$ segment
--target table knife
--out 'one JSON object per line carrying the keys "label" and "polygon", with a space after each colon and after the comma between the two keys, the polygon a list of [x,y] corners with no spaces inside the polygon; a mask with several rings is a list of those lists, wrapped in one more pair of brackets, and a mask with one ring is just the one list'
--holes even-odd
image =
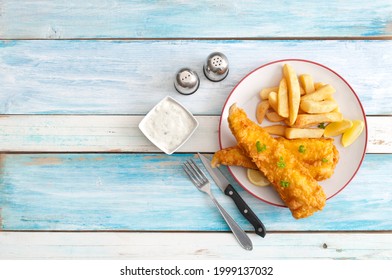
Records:
{"label": "table knife", "polygon": [[207,170],[217,185],[222,191],[226,195],[232,198],[242,215],[254,226],[256,234],[260,235],[263,238],[266,234],[266,230],[263,224],[256,215],[250,208],[225,177],[218,168],[212,168],[210,160],[204,156],[198,153],[200,159]]}

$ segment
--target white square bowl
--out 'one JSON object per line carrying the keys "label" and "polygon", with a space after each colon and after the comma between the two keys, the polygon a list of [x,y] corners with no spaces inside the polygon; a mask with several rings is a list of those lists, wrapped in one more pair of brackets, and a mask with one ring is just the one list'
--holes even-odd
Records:
{"label": "white square bowl", "polygon": [[188,140],[198,127],[198,122],[191,112],[185,108],[182,104],[177,101],[170,96],[166,96],[148,112],[139,124],[139,128],[146,137],[157,147],[168,155],[172,154],[180,148]]}

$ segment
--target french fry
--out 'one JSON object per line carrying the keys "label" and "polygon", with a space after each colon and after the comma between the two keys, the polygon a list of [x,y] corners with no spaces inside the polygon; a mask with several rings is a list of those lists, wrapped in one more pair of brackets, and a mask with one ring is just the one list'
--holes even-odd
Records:
{"label": "french fry", "polygon": [[266,115],[267,119],[271,122],[279,122],[285,120],[285,118],[281,116],[276,112],[274,111],[269,111],[271,112],[267,112]]}
{"label": "french fry", "polygon": [[270,88],[265,88],[260,91],[259,95],[262,100],[267,100],[269,97],[270,92],[276,92],[278,91],[278,87],[268,87]]}
{"label": "french fry", "polygon": [[300,107],[298,113],[299,114],[305,114],[308,112],[303,111]]}
{"label": "french fry", "polygon": [[316,91],[317,90],[323,86],[326,85],[325,83],[321,82],[316,82],[318,83],[314,83],[314,87]]}
{"label": "french fry", "polygon": [[288,139],[307,138],[321,138],[324,132],[324,129],[314,128],[286,128],[285,131],[285,137]]}
{"label": "french fry", "polygon": [[[332,101],[336,103],[338,102],[332,97],[325,99],[325,101]],[[340,109],[338,105],[337,106],[337,107],[330,112],[340,112]]]}
{"label": "french fry", "polygon": [[305,90],[300,86],[300,94],[301,96],[306,94]]}
{"label": "french fry", "polygon": [[333,93],[335,93],[335,90],[331,85],[327,84],[318,89],[312,93],[307,94],[302,97],[302,101],[304,100],[321,101],[333,97]]}
{"label": "french fry", "polygon": [[318,101],[306,100],[302,100],[300,104],[300,108],[304,111],[308,113],[327,113],[332,111],[338,107],[338,105],[335,101],[331,100]]}
{"label": "french fry", "polygon": [[285,131],[287,127],[288,126],[280,125],[271,125],[273,126],[269,126],[263,127],[265,131],[266,131],[270,134],[281,136],[285,137]]}
{"label": "french fry", "polygon": [[294,125],[291,126],[294,128],[304,128],[309,127],[320,124],[321,123],[325,123],[341,121],[343,118],[342,114],[339,112],[329,112],[331,113],[313,114],[299,114],[296,121]]}
{"label": "french fry", "polygon": [[300,88],[298,78],[294,70],[290,65],[286,64],[283,67],[283,74],[286,80],[288,89],[289,105],[289,124],[292,125],[294,124],[297,118],[299,106],[300,104]]}
{"label": "french fry", "polygon": [[340,113],[341,112],[339,107],[337,107],[331,112],[339,112]]}
{"label": "french fry", "polygon": [[264,100],[260,102],[259,103],[256,110],[256,118],[258,123],[261,124],[269,107],[269,102],[268,100]]}
{"label": "french fry", "polygon": [[271,107],[277,112],[278,112],[278,108],[277,93],[275,92],[270,92],[268,100]]}
{"label": "french fry", "polygon": [[307,74],[303,74],[299,76],[299,80],[301,85],[304,89],[305,90],[305,94],[308,94],[314,92],[315,90],[313,79],[311,75]]}
{"label": "french fry", "polygon": [[278,92],[277,93],[277,97],[278,109],[277,113],[281,116],[285,118],[289,117],[289,112],[288,97],[288,93],[286,79],[284,78],[282,78],[279,84]]}

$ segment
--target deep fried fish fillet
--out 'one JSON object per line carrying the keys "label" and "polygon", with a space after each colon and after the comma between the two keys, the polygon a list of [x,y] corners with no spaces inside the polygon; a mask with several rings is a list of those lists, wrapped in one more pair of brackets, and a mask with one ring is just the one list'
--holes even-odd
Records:
{"label": "deep fried fish fillet", "polygon": [[256,165],[252,161],[239,146],[235,146],[227,148],[218,151],[214,153],[214,154],[211,161],[211,166],[215,168],[216,167],[217,167],[221,164],[230,166],[232,165],[237,166],[241,166],[250,169],[258,169]]}
{"label": "deep fried fish fillet", "polygon": [[234,104],[230,108],[228,120],[229,126],[239,145],[249,158],[255,163],[259,170],[263,172],[267,178],[272,184],[282,199],[291,211],[293,216],[297,219],[308,217],[318,210],[322,210],[326,201],[326,196],[322,188],[309,172],[297,159],[292,152],[288,151],[283,144],[272,137],[261,127],[247,118],[246,113]]}
{"label": "deep fried fish fillet", "polygon": [[[301,163],[305,167],[308,169],[312,177],[318,181],[321,181],[331,177],[339,159],[339,153],[333,143],[334,139],[330,138],[310,139],[296,139],[290,140],[283,138],[276,138],[277,142],[282,142],[286,149],[293,153]],[[226,165],[233,165],[240,166],[251,169],[258,169],[256,165],[252,161],[242,150],[238,145],[217,151],[214,155],[211,163],[214,168],[221,164]]]}

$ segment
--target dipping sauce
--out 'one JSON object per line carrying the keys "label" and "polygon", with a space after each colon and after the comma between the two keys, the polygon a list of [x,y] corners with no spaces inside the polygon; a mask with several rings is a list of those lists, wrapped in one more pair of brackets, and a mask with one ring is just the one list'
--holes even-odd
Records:
{"label": "dipping sauce", "polygon": [[175,100],[168,96],[158,103],[145,117],[139,125],[139,127],[148,139],[164,152],[168,154],[171,154],[187,141],[189,137],[193,134],[198,125],[196,120],[191,113]]}

